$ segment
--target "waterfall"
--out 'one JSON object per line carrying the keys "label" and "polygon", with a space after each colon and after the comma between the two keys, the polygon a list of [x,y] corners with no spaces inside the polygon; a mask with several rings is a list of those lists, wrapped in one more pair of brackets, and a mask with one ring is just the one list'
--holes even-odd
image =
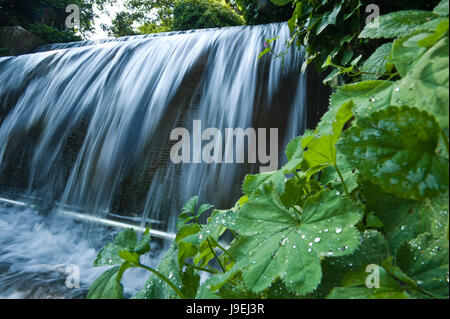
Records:
{"label": "waterfall", "polygon": [[47,203],[57,202],[94,215],[110,214],[155,220],[161,222],[157,228],[173,231],[174,219],[185,201],[195,195],[224,209],[239,198],[240,184],[246,173],[257,172],[257,164],[174,164],[170,159],[170,149],[175,142],[170,140],[171,131],[178,126],[192,130],[193,120],[200,120],[204,128],[274,128],[279,130],[279,154],[290,139],[303,132],[306,120],[304,102],[305,80],[300,71],[302,53],[294,47],[282,58],[274,58],[268,55],[258,59],[266,38],[280,37],[274,48],[274,52],[283,52],[290,34],[286,24],[272,24],[263,26],[216,29],[184,33],[130,37],[114,41],[86,42],[48,46],[32,54],[0,60],[0,186],[2,192],[18,190],[20,195],[43,199]]}
{"label": "waterfall", "polygon": [[[303,52],[294,47],[286,49],[290,34],[287,24],[271,24],[259,26],[226,28],[131,37],[109,40],[50,45],[42,47],[32,54],[0,58],[0,197],[14,200],[35,202],[36,210],[50,212],[60,207],[84,214],[114,220],[126,220],[143,224],[151,222],[156,230],[174,232],[176,217],[184,203],[192,196],[199,195],[200,201],[213,204],[218,208],[229,208],[241,195],[240,185],[246,173],[259,173],[260,163],[174,163],[170,158],[171,149],[176,142],[170,139],[173,129],[180,127],[192,132],[194,121],[201,121],[202,129],[215,128],[222,132],[229,128],[278,128],[279,167],[284,161],[283,151],[289,140],[302,133],[306,125],[306,77],[300,70],[303,59]],[[284,57],[258,56],[264,48],[264,40],[278,37],[272,51]],[[8,214],[0,215],[0,228],[15,231],[6,227]],[[7,235],[3,234],[1,243],[7,243]]]}

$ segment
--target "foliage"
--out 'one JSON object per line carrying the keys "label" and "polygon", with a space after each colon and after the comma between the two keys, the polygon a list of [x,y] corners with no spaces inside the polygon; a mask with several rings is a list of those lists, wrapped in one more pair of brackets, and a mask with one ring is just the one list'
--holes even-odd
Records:
{"label": "foliage", "polygon": [[102,29],[107,32],[109,36],[118,37],[134,35],[139,34],[135,31],[134,22],[138,19],[139,15],[123,11],[122,12],[118,12],[112,20],[111,26],[109,26],[102,24]]}
{"label": "foliage", "polygon": [[[21,26],[30,31],[34,32],[48,42],[69,42],[79,39],[79,34],[86,36],[93,30],[94,10],[94,5],[102,6],[108,2],[113,2],[116,0],[0,0],[0,26]],[[66,7],[71,4],[79,6],[81,15],[80,20],[81,25],[79,30],[71,30],[66,28],[65,21],[67,16]]]}
{"label": "foliage", "polygon": [[243,21],[237,12],[229,5],[219,0],[129,0],[125,2],[126,11],[118,13],[113,21],[111,26],[102,26],[112,36],[122,36],[184,30],[242,25]]}
{"label": "foliage", "polygon": [[44,24],[38,23],[34,23],[29,26],[29,31],[30,31],[38,36],[48,43],[60,43],[80,41],[81,37],[77,36],[71,31],[61,31],[57,29]]}
{"label": "foliage", "polygon": [[[288,23],[293,35],[290,43],[306,46],[308,55],[305,65],[313,61],[319,70],[324,70],[330,65],[326,63],[328,59],[341,66],[351,66],[358,61],[367,59],[383,41],[369,41],[361,40],[358,36],[366,25],[370,9],[369,5],[376,5],[380,8],[382,15],[405,8],[414,9],[431,9],[440,1],[436,0],[400,0],[395,1],[385,0],[343,0],[335,1],[325,0],[321,1],[311,0],[271,0],[274,4],[283,5],[290,3],[295,7],[294,12]],[[392,32],[398,37],[397,27],[393,25]],[[386,23],[380,23],[382,27],[390,28]],[[409,22],[417,22],[408,16]],[[369,30],[379,30],[375,26]],[[337,70],[334,74],[338,74]]]}
{"label": "foliage", "polygon": [[[448,0],[443,0],[432,13],[419,11],[394,12],[379,19],[389,22],[374,30],[367,26],[358,37],[365,43],[381,37],[383,41],[370,57],[360,61],[366,70],[375,70],[368,79],[360,81],[362,72],[356,63],[346,68],[335,65],[328,58],[328,64],[356,81],[339,87],[330,99],[330,107],[316,128],[293,140],[286,149],[287,164],[275,172],[246,176],[243,185],[243,196],[231,210],[214,210],[205,224],[200,223],[200,217],[209,209],[210,205],[197,207],[199,198],[190,199],[180,216],[176,240],[148,281],[136,298],[363,298],[371,299],[398,298],[448,298],[449,289],[449,177],[449,91],[449,43]],[[115,266],[93,283],[88,297],[121,297],[118,287],[122,269],[128,265],[139,266],[139,254],[136,250],[136,235],[127,231],[112,244],[107,245],[99,254],[98,263]],[[379,286],[367,286],[372,270],[377,270]],[[201,285],[199,276],[204,271],[211,276]],[[396,30],[402,30],[397,38],[392,38]],[[334,18],[329,14],[326,20],[333,22]],[[329,29],[326,24],[318,29]],[[425,22],[419,16],[426,16]]]}
{"label": "foliage", "polygon": [[238,11],[241,12],[247,25],[254,25],[288,21],[292,15],[293,11],[292,6],[286,6],[280,7],[273,4],[268,0],[236,0],[235,5]]}
{"label": "foliage", "polygon": [[210,0],[182,0],[175,6],[173,14],[174,18],[173,26],[173,30],[187,30],[220,27],[235,26],[242,25],[243,21],[241,17],[226,4]]}

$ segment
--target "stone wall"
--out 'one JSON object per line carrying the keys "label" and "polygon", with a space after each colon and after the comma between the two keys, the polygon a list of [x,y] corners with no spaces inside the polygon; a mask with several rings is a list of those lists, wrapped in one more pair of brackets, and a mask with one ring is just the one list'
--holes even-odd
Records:
{"label": "stone wall", "polygon": [[45,41],[36,35],[30,32],[19,26],[13,26],[11,27],[0,27],[0,49],[2,49],[1,55],[20,55],[30,53],[39,46],[45,44]]}

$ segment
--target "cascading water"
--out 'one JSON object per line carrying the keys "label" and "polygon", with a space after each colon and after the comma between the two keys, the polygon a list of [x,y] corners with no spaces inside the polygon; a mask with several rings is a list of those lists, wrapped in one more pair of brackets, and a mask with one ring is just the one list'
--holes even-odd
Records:
{"label": "cascading water", "polygon": [[[90,267],[95,257],[95,252],[112,234],[106,227],[77,224],[57,213],[63,209],[110,220],[145,223],[152,222],[152,228],[170,233],[174,231],[177,214],[187,200],[195,195],[219,208],[228,208],[239,198],[241,182],[246,173],[258,173],[260,164],[212,163],[175,164],[171,161],[170,150],[176,142],[170,139],[172,130],[179,127],[194,131],[193,120],[201,121],[202,129],[215,128],[223,132],[228,128],[278,128],[278,147],[275,154],[280,154],[289,140],[302,133],[306,125],[306,111],[305,102],[306,78],[300,71],[303,58],[301,50],[290,48],[282,58],[258,57],[267,38],[279,37],[273,48],[275,52],[285,52],[290,30],[285,23],[260,26],[215,29],[192,32],[130,37],[112,41],[86,42],[45,46],[29,55],[0,58],[0,197],[33,204],[34,208],[0,207],[0,297],[19,296],[41,297],[47,295],[82,296],[64,289],[53,293],[47,289],[66,275],[55,275],[55,265],[77,264],[81,269],[82,287],[87,287],[101,271]],[[141,274],[128,275],[132,284],[129,293],[139,286]],[[195,162],[196,150],[192,149],[190,158]]]}

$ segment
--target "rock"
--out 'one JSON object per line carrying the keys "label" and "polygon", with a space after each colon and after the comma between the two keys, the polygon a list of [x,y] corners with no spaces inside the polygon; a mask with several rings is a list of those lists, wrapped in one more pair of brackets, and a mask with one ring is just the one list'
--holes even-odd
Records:
{"label": "rock", "polygon": [[46,42],[36,35],[19,26],[13,26],[9,27],[0,27],[0,46],[1,54],[12,55],[20,55],[30,53],[39,46],[45,44]]}

